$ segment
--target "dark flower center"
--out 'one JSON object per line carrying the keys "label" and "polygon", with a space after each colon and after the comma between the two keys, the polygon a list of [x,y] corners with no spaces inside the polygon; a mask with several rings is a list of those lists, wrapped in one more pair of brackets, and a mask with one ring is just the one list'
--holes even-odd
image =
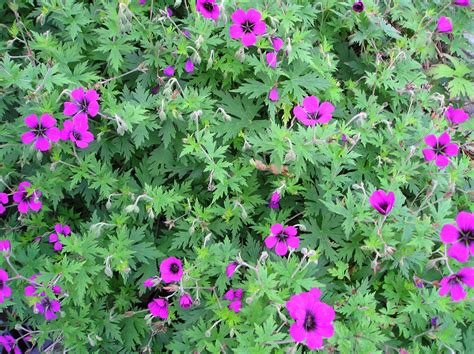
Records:
{"label": "dark flower center", "polygon": [[82,136],[82,134],[81,133],[77,131],[73,131],[73,133],[72,134],[75,140],[81,140]]}
{"label": "dark flower center", "polygon": [[433,149],[437,155],[442,155],[446,152],[445,151],[446,146],[444,145],[440,145],[438,142],[435,147]]}
{"label": "dark flower center", "polygon": [[311,119],[312,119],[316,120],[320,118],[320,116],[319,111],[317,112],[311,113],[307,113],[308,117]]}
{"label": "dark flower center", "polygon": [[281,242],[285,242],[288,236],[289,235],[287,235],[283,232],[279,233],[277,236],[276,234],[277,239]]}
{"label": "dark flower center", "polygon": [[0,281],[0,290],[3,290],[5,283],[5,281],[1,280]]}
{"label": "dark flower center", "polygon": [[248,20],[243,23],[242,23],[241,27],[244,33],[252,33],[254,29],[255,25],[256,24]]}
{"label": "dark flower center", "polygon": [[37,136],[42,137],[46,135],[47,128],[43,127],[40,124],[35,130]]}
{"label": "dark flower center", "polygon": [[473,242],[474,242],[474,234],[473,230],[469,229],[470,230],[461,230],[460,233],[460,239],[467,245],[468,245]]}
{"label": "dark flower center", "polygon": [[384,201],[380,203],[379,206],[383,211],[386,211],[388,207],[388,203],[385,201]]}
{"label": "dark flower center", "polygon": [[364,4],[361,2],[356,2],[353,6],[353,10],[357,12],[360,12],[364,10]]}
{"label": "dark flower center", "polygon": [[171,272],[175,274],[177,274],[179,271],[179,266],[175,263],[173,263],[170,267]]}
{"label": "dark flower center", "polygon": [[304,328],[307,332],[314,330],[316,327],[316,322],[314,314],[309,311],[307,311],[305,317],[303,326]]}
{"label": "dark flower center", "polygon": [[203,7],[207,10],[205,11],[211,12],[213,11],[214,5],[212,3],[208,2],[204,2]]}

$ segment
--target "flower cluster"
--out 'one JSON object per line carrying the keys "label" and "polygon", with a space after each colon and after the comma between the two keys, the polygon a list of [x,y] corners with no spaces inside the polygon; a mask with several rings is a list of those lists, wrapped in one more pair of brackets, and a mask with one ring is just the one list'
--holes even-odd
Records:
{"label": "flower cluster", "polygon": [[228,303],[228,308],[236,313],[240,312],[242,306],[242,302],[241,300],[243,295],[243,291],[242,287],[237,289],[231,289],[227,291],[224,295],[224,299],[230,301],[229,305]]}
{"label": "flower cluster", "polygon": [[71,234],[71,230],[69,226],[69,225],[56,224],[57,225],[54,226],[55,232],[50,234],[49,239],[49,243],[52,243],[55,251],[61,251],[62,249],[62,244],[60,241],[59,235],[66,237],[70,235]]}

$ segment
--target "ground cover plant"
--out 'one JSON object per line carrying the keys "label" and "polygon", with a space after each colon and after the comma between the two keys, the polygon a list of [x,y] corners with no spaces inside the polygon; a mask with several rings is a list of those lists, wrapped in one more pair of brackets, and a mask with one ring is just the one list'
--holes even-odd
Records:
{"label": "ground cover plant", "polygon": [[143,353],[300,353],[315,350],[331,353],[467,353],[474,351],[474,250],[472,104],[473,25],[470,0],[440,1],[342,1],[93,0],[5,0],[0,3],[0,341],[4,352]]}

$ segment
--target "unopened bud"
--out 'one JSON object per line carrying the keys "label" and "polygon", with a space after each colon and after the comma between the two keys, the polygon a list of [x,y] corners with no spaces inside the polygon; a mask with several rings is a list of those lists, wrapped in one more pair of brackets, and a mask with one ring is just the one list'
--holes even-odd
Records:
{"label": "unopened bud", "polygon": [[296,155],[294,151],[292,150],[290,150],[285,156],[284,162],[286,163],[294,161],[296,159]]}
{"label": "unopened bud", "polygon": [[111,201],[109,199],[106,203],[106,209],[109,210],[111,209],[112,205]]}
{"label": "unopened bud", "polygon": [[211,333],[208,329],[205,333],[205,337],[208,337],[208,339],[211,335]]}
{"label": "unopened bud", "polygon": [[201,58],[199,54],[196,52],[195,51],[191,57],[192,62],[199,66],[201,62]]}
{"label": "unopened bud", "polygon": [[137,205],[133,204],[131,205],[129,205],[124,209],[125,213],[129,214],[132,213],[139,213],[139,209]]}
{"label": "unopened bud", "polygon": [[265,261],[268,257],[268,252],[264,251],[261,254],[261,255],[259,259],[260,262],[265,262]]}
{"label": "unopened bud", "polygon": [[240,47],[242,48],[239,48],[235,54],[235,57],[242,63],[244,62],[245,58],[245,52],[244,47]]}

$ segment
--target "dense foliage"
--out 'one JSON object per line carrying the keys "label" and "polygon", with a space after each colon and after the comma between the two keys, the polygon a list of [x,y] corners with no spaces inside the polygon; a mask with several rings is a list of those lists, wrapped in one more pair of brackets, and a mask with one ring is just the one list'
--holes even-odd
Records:
{"label": "dense foliage", "polygon": [[332,0],[223,1],[207,0],[94,0],[4,0],[0,6],[0,346],[14,353],[34,348],[44,351],[83,353],[181,352],[238,353],[304,352],[310,349],[346,353],[399,353],[473,352],[474,346],[474,258],[473,171],[472,110],[473,26],[471,7],[467,0],[341,2]]}

